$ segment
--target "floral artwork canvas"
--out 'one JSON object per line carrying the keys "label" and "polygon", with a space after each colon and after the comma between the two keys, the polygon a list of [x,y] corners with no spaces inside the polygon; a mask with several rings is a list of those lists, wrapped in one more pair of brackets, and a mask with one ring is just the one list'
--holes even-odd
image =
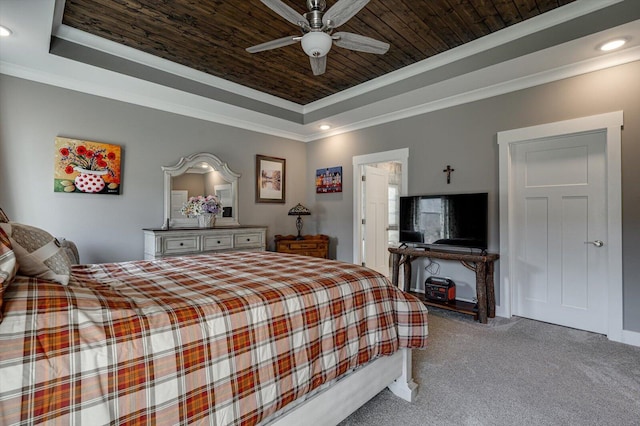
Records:
{"label": "floral artwork canvas", "polygon": [[54,192],[116,194],[120,194],[121,182],[121,146],[84,140],[56,137],[55,142],[54,175]]}

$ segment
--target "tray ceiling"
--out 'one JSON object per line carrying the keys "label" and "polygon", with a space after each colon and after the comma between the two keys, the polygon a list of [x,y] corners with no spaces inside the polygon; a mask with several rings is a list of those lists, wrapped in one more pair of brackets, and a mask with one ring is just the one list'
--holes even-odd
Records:
{"label": "tray ceiling", "polygon": [[[298,104],[305,105],[358,85],[555,9],[574,0],[402,0],[390,1],[374,0],[339,29],[375,38],[390,43],[391,47],[386,55],[360,53],[333,46],[328,55],[326,74],[313,77],[308,58],[298,44],[254,54],[246,52],[247,47],[289,35],[299,35],[299,30],[272,11],[258,0],[243,1],[145,0],[66,0],[62,23],[68,26],[135,49]],[[307,12],[305,1],[283,0],[300,14]],[[327,9],[336,2],[328,0]]]}

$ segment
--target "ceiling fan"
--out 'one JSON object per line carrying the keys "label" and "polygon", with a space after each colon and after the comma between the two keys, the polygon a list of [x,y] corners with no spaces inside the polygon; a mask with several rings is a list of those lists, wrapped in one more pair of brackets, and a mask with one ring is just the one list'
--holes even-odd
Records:
{"label": "ceiling fan", "polygon": [[249,53],[254,53],[277,48],[300,42],[305,53],[309,56],[311,68],[314,75],[322,75],[326,69],[326,56],[332,45],[356,51],[378,54],[383,54],[387,52],[390,46],[389,44],[369,37],[347,32],[339,32],[333,33],[333,30],[346,22],[363,8],[370,0],[339,0],[325,12],[326,0],[307,0],[308,12],[302,15],[297,12],[280,0],[260,0],[268,7],[288,21],[299,27],[304,35],[300,36],[288,36],[253,46],[246,49]]}

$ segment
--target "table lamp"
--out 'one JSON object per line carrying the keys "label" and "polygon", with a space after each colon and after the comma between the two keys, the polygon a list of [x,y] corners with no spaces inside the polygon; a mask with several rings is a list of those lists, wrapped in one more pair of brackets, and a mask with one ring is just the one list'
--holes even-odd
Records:
{"label": "table lamp", "polygon": [[288,215],[297,216],[296,222],[296,226],[298,233],[296,240],[303,240],[301,232],[303,226],[303,222],[301,216],[304,215],[310,215],[311,213],[309,209],[299,203],[288,211]]}

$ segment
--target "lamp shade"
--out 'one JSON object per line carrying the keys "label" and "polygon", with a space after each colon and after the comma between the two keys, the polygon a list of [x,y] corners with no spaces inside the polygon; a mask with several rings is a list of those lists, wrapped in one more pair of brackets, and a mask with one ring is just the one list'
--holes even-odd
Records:
{"label": "lamp shade", "polygon": [[301,44],[304,51],[308,56],[317,58],[325,56],[331,48],[332,42],[331,36],[326,33],[319,31],[311,31],[304,35],[301,40]]}
{"label": "lamp shade", "polygon": [[305,215],[310,215],[311,213],[309,209],[299,203],[294,207],[292,208],[288,211],[288,215],[296,216]]}

